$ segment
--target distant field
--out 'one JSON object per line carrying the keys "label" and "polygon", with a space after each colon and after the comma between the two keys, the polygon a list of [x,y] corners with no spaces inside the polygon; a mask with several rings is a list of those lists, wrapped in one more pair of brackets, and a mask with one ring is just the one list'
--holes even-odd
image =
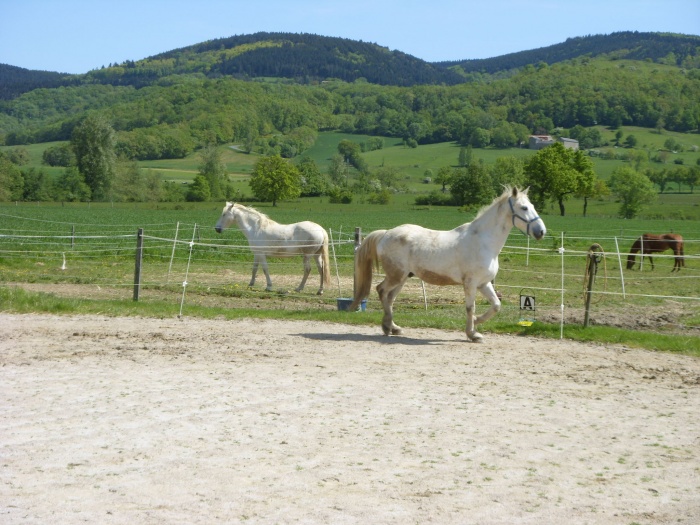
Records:
{"label": "distant field", "polygon": [[[394,195],[392,205],[412,206],[417,194],[428,193],[437,189],[437,184],[423,184],[426,171],[431,169],[435,174],[441,166],[457,166],[460,146],[454,142],[424,145],[414,148],[407,148],[398,138],[384,137],[384,148],[363,154],[371,169],[377,169],[383,166],[392,166],[398,169],[401,181],[408,190],[407,194]],[[638,147],[655,155],[669,137],[683,146],[683,151],[669,154],[667,167],[672,168],[675,160],[680,159],[685,166],[695,165],[700,156],[700,135],[666,132],[659,134],[649,129],[630,127],[622,127],[623,142],[630,133],[637,138]],[[700,199],[697,193],[689,194],[689,187],[670,185],[655,204],[643,211],[642,217],[652,219],[700,220]],[[198,170],[200,159],[198,153],[194,153],[183,159],[174,159],[140,162],[140,167],[157,171],[163,180],[178,182],[185,184],[191,182]],[[234,145],[220,146],[222,158],[234,183],[243,195],[251,195],[247,180],[259,156],[238,151]],[[337,144],[345,139],[360,143],[370,136],[333,132],[321,132],[315,145],[304,153],[315,161],[322,171],[326,171],[332,156],[337,153]],[[500,157],[508,156],[527,158],[536,153],[528,149],[512,148],[507,150],[495,149],[473,149],[473,156],[491,165]],[[588,207],[588,216],[616,217],[619,206],[612,197],[590,201]],[[46,148],[59,143],[46,143],[26,146],[32,160],[27,167],[41,168],[54,177],[62,172],[62,168],[50,168],[41,164],[41,157]],[[593,157],[593,166],[600,178],[607,180],[615,168],[626,165],[623,160],[605,160]],[[615,131],[599,126],[602,135],[611,145],[597,150],[612,149],[617,152],[624,152],[624,148],[614,148]],[[566,205],[567,215],[583,216],[583,202],[572,198]],[[558,207],[550,204],[544,212],[558,215]],[[363,197],[357,195],[356,199],[361,205]],[[661,165],[652,163],[654,167]]]}

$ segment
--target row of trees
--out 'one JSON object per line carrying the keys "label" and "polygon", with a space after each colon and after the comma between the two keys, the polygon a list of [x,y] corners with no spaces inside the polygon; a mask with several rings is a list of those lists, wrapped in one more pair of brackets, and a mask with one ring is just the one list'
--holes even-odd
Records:
{"label": "row of trees", "polygon": [[426,173],[426,178],[442,186],[440,191],[416,198],[416,204],[451,205],[479,207],[490,202],[502,189],[505,184],[529,187],[531,200],[538,209],[543,209],[547,201],[556,203],[562,216],[566,213],[566,201],[573,197],[583,200],[583,216],[587,214],[589,200],[613,194],[620,203],[619,216],[625,218],[634,218],[647,205],[653,202],[657,196],[656,184],[662,191],[669,177],[692,187],[700,183],[700,166],[676,168],[672,170],[655,170],[649,167],[629,165],[621,166],[614,171],[607,183],[596,176],[590,158],[581,152],[565,148],[562,144],[556,143],[541,150],[526,161],[512,157],[501,157],[491,166],[487,166],[482,162],[473,160],[467,147],[460,152],[460,167],[444,166],[435,173]]}
{"label": "row of trees", "polygon": [[45,149],[43,157],[44,164],[65,167],[63,173],[54,180],[44,171],[33,168],[22,170],[20,166],[28,161],[28,153],[21,148],[16,148],[5,154],[0,154],[0,200],[17,200],[40,201],[50,200],[73,201],[160,201],[203,200],[229,198],[235,195],[219,151],[214,145],[207,145],[201,149],[199,173],[194,182],[184,191],[177,184],[162,182],[160,173],[142,170],[136,161],[128,157],[120,150],[114,129],[104,117],[98,114],[93,114],[84,119],[74,130],[70,142]]}

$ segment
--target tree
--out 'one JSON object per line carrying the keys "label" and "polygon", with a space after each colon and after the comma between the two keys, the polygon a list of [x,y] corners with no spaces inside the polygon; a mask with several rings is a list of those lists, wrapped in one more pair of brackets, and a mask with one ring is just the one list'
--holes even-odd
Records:
{"label": "tree", "polygon": [[668,180],[677,184],[678,186],[678,193],[682,192],[681,191],[681,184],[684,183],[687,177],[687,168],[683,167],[684,166],[680,166],[672,169],[668,176]]}
{"label": "tree", "polygon": [[10,201],[21,200],[23,193],[23,178],[20,169],[0,151],[0,201]]}
{"label": "tree", "polygon": [[473,154],[471,145],[460,148],[458,160],[458,166],[465,167],[472,163],[473,158]]}
{"label": "tree", "polygon": [[51,199],[50,178],[43,169],[37,169],[32,167],[27,170],[22,171],[23,183],[23,201],[50,201]]}
{"label": "tree", "polygon": [[558,202],[561,216],[565,215],[564,203],[579,187],[581,175],[577,168],[573,150],[565,148],[561,143],[557,142],[540,150],[525,163],[526,184],[530,187],[530,198],[537,209],[542,210],[547,200],[551,198]]}
{"label": "tree", "polygon": [[146,200],[146,189],[145,182],[138,164],[135,160],[120,159],[117,163],[116,168],[114,189],[113,193],[115,201],[132,202],[142,202]]}
{"label": "tree", "polygon": [[637,145],[638,141],[636,137],[630,133],[625,140],[625,147],[629,148],[633,148]]}
{"label": "tree", "polygon": [[660,193],[664,193],[666,186],[668,182],[668,173],[666,169],[656,170],[652,168],[646,168],[643,172],[653,183],[659,186]]}
{"label": "tree", "polygon": [[311,157],[303,156],[298,165],[298,169],[301,175],[301,181],[302,185],[301,192],[301,196],[318,196],[326,193],[329,186],[328,180],[320,171],[314,160]]}
{"label": "tree", "polygon": [[437,184],[441,184],[442,187],[441,190],[444,194],[447,190],[446,191],[446,187],[451,181],[453,177],[453,170],[448,166],[440,167],[433,181]]}
{"label": "tree", "polygon": [[42,163],[51,166],[56,166],[67,167],[75,163],[75,157],[69,143],[49,147],[42,153]]}
{"label": "tree", "polygon": [[577,187],[575,192],[576,196],[580,197],[584,199],[583,216],[585,217],[587,213],[588,199],[598,197],[607,194],[608,190],[605,182],[601,180],[596,176],[591,159],[578,150],[573,153],[572,162],[572,166],[578,173]]}
{"label": "tree", "polygon": [[115,174],[116,157],[115,152],[115,134],[112,127],[105,118],[99,115],[89,115],[74,129],[71,140],[71,145],[76,158],[76,164],[90,190],[94,200],[107,200],[110,196]]}
{"label": "tree", "polygon": [[619,217],[630,219],[634,218],[645,205],[649,204],[655,200],[657,195],[653,184],[646,176],[634,170],[628,166],[622,166],[614,170],[609,181],[609,185],[612,192],[620,201]]}
{"label": "tree", "polygon": [[641,150],[632,150],[627,152],[625,156],[632,165],[636,171],[642,172],[644,168],[649,162],[649,155],[647,151]]}
{"label": "tree", "polygon": [[485,148],[490,144],[491,140],[491,133],[488,129],[480,128],[476,128],[472,134],[470,138],[470,144],[478,148]]}
{"label": "tree", "polygon": [[10,161],[15,164],[19,166],[25,165],[29,163],[31,159],[29,153],[27,149],[23,147],[18,147],[8,150],[6,153]]}
{"label": "tree", "polygon": [[474,162],[467,167],[457,170],[451,184],[450,191],[454,201],[457,205],[464,206],[481,206],[489,203],[493,200],[494,194],[492,181],[488,170],[482,162]]}
{"label": "tree", "polygon": [[583,211],[583,216],[586,217],[588,204],[589,199],[602,197],[610,194],[610,191],[606,183],[593,174],[593,176],[587,177],[583,177],[575,195],[584,200]]}
{"label": "tree", "polygon": [[344,161],[356,168],[359,172],[364,173],[368,171],[368,167],[365,160],[361,157],[361,148],[360,144],[354,142],[343,138],[339,143],[337,147],[338,151],[343,157]]}
{"label": "tree", "polygon": [[58,178],[55,183],[56,190],[55,197],[59,200],[73,202],[85,202],[90,200],[91,196],[91,191],[89,186],[87,185],[83,176],[74,165],[65,169],[63,173]]}
{"label": "tree", "polygon": [[690,188],[690,194],[694,193],[694,187],[700,183],[700,166],[693,166],[688,169],[686,177],[684,181]]}
{"label": "tree", "polygon": [[508,157],[501,157],[497,158],[494,165],[490,169],[491,176],[494,192],[498,194],[502,193],[504,186],[523,188],[525,184],[524,164],[522,160],[515,157],[510,156]]}
{"label": "tree", "polygon": [[341,154],[333,154],[331,157],[328,167],[328,175],[333,184],[339,186],[343,186],[347,185],[347,166]]}
{"label": "tree", "polygon": [[386,166],[378,169],[375,175],[381,184],[383,188],[397,188],[399,184],[399,171],[397,167],[391,166]]}
{"label": "tree", "polygon": [[188,202],[204,202],[210,200],[211,196],[211,193],[208,181],[206,177],[200,174],[200,175],[195,176],[193,183],[189,187],[185,197]]}
{"label": "tree", "polygon": [[518,142],[518,137],[509,122],[501,122],[493,131],[492,142],[496,148],[508,148],[514,145]]}
{"label": "tree", "polygon": [[199,166],[199,173],[207,180],[210,191],[210,198],[214,200],[220,200],[224,195],[225,186],[227,185],[227,178],[226,167],[221,159],[221,151],[213,144],[209,144],[201,150],[200,155],[201,162]]}
{"label": "tree", "polygon": [[621,130],[617,130],[615,134],[615,141],[616,145],[620,145],[620,141],[622,138],[624,134],[625,133]]}
{"label": "tree", "polygon": [[271,201],[273,206],[276,206],[277,201],[281,200],[297,198],[301,193],[301,174],[297,168],[277,155],[260,158],[256,163],[253,170],[249,184],[255,196],[259,199],[265,201]]}

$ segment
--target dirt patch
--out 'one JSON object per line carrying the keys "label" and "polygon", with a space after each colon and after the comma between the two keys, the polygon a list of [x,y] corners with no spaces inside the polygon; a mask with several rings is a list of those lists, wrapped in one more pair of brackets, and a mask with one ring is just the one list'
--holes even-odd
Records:
{"label": "dirt patch", "polygon": [[483,345],[466,343],[463,333],[421,329],[406,330],[406,336],[387,338],[375,327],[266,320],[223,321],[0,314],[0,484],[0,522],[11,523],[343,523],[524,523],[651,524],[700,523],[700,359],[613,347],[488,334]]}

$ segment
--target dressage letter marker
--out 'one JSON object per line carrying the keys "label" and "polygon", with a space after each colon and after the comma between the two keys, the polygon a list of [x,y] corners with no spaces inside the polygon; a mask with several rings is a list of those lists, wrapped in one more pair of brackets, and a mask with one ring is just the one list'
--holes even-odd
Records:
{"label": "dressage letter marker", "polygon": [[520,295],[520,305],[521,317],[518,323],[521,326],[530,326],[534,323],[535,319],[536,304],[534,294],[533,296],[522,294],[526,289],[522,289]]}
{"label": "dressage letter marker", "polygon": [[535,297],[531,296],[521,295],[520,298],[520,309],[528,311],[535,311]]}

